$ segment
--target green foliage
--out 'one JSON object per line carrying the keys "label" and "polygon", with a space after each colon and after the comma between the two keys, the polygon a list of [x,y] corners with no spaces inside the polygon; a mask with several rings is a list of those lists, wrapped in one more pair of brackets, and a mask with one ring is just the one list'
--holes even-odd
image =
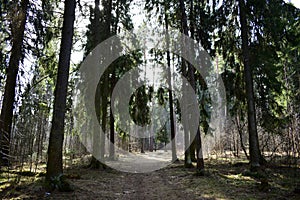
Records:
{"label": "green foliage", "polygon": [[[281,99],[285,89],[283,86],[285,81],[283,75],[284,68],[286,61],[281,58],[283,50],[285,55],[294,56],[292,52],[285,51],[283,47],[295,43],[299,30],[295,26],[296,22],[299,17],[299,10],[292,6],[281,1],[266,1],[253,0],[247,1],[246,8],[247,12],[246,14],[249,21],[249,32],[248,34],[251,39],[249,46],[250,56],[250,64],[253,71],[254,86],[256,99],[257,115],[259,124],[265,131],[279,133],[286,127],[286,118],[284,115],[284,107],[277,99]],[[238,32],[239,28],[239,19],[237,6],[230,1],[223,1],[221,6],[216,12],[216,27],[218,27],[217,39],[215,43],[218,50],[225,62],[225,68],[222,76],[226,87],[229,112],[232,116],[238,115],[245,121],[245,91],[243,81],[244,77],[243,70],[241,52],[241,45]]]}
{"label": "green foliage", "polygon": [[155,137],[156,143],[161,143],[166,144],[170,142],[170,130],[167,129],[167,124],[168,123],[164,124],[162,128],[157,132]]}
{"label": "green foliage", "polygon": [[[150,123],[150,108],[148,104],[150,101],[149,88],[148,88],[144,85],[137,89],[135,93],[131,96],[129,104],[130,106],[130,110],[129,108],[130,115],[135,123],[141,126],[144,126]],[[151,88],[150,91],[152,91]]]}

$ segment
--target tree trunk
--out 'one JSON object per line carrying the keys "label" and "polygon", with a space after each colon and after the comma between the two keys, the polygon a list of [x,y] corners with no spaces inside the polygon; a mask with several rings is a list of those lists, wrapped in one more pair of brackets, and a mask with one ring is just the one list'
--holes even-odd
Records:
{"label": "tree trunk", "polygon": [[[101,158],[102,157],[101,148],[99,148],[99,142],[100,142],[104,139],[106,139],[102,136],[103,134],[99,133],[102,135],[98,135],[99,131],[100,130],[96,130],[96,126],[95,124],[91,124],[92,128],[94,129],[93,136],[93,153],[91,161],[88,167],[93,168],[91,169],[96,169],[100,168],[101,163],[100,162],[94,155],[96,154],[96,155],[100,153],[99,157]],[[94,20],[92,23],[92,29],[94,29],[94,33],[92,36],[92,41],[96,44],[91,47],[94,48],[101,42],[100,39],[100,34],[101,30],[100,25],[100,0],[95,0],[94,15]],[[101,113],[99,105],[95,105],[97,116],[101,114],[98,113]],[[99,93],[96,94],[96,99],[100,101]],[[100,116],[98,119],[100,123]],[[99,138],[97,137],[100,136]]]}
{"label": "tree trunk", "polygon": [[197,163],[197,167],[196,167],[198,171],[199,172],[201,173],[204,168],[204,162],[202,148],[202,144],[200,132],[200,130],[198,127],[197,133],[195,138],[196,144],[196,149]]}
{"label": "tree trunk", "polygon": [[[188,167],[192,167],[192,163],[190,153],[190,136],[189,129],[187,126],[187,122],[188,121],[183,121],[184,127],[183,126],[184,130],[185,150],[185,167],[190,168]],[[182,33],[188,36],[187,15],[186,17],[184,1],[182,0],[179,1],[181,13],[181,28]],[[187,72],[186,66],[187,64],[185,60],[183,58],[182,61],[182,70],[183,76],[187,76],[186,70]],[[184,120],[185,116],[181,118]],[[185,91],[182,92],[185,93]],[[187,94],[182,94],[185,95]],[[187,105],[182,105],[185,106]]]}
{"label": "tree trunk", "polygon": [[256,123],[256,117],[255,104],[253,86],[253,81],[252,72],[249,59],[249,48],[248,41],[249,41],[246,15],[245,4],[244,0],[239,0],[240,16],[241,29],[242,39],[242,53],[243,57],[244,69],[246,88],[247,107],[248,111],[248,129],[249,133],[250,159],[250,166],[252,170],[257,170],[260,166],[260,160],[261,154],[260,154],[258,138]]}
{"label": "tree trunk", "polygon": [[[200,141],[198,140],[197,139],[197,134],[196,137],[192,139],[190,147],[190,153],[192,162],[197,162],[196,153],[194,152],[198,151],[196,149],[197,144],[196,143]],[[191,38],[194,39],[194,32],[195,34],[194,27],[194,18],[193,14],[194,10],[193,1],[190,1],[190,20],[189,18],[190,24],[190,28]],[[188,68],[188,77],[191,84],[194,90],[196,91],[196,85],[194,76],[195,70],[194,72],[193,65],[192,67],[189,63]]]}
{"label": "tree trunk", "polygon": [[96,122],[91,122],[90,127],[93,129],[92,134],[93,134],[92,137],[92,155],[93,155],[90,163],[88,167],[94,169],[99,169],[101,164],[99,160],[96,159],[101,157],[101,152],[99,143],[101,139],[100,140],[102,133],[99,133],[98,121]]}
{"label": "tree trunk", "polygon": [[112,108],[110,108],[110,143],[111,141],[110,146],[110,152],[109,156],[111,160],[114,160],[115,156],[115,147],[114,149],[115,145],[114,147],[115,139],[114,124],[114,119],[112,111]]}
{"label": "tree trunk", "polygon": [[173,105],[172,82],[171,65],[171,61],[169,49],[169,36],[168,29],[169,31],[168,22],[168,17],[166,11],[167,13],[168,7],[166,1],[165,3],[165,23],[167,35],[166,41],[167,45],[167,68],[168,78],[167,78],[169,90],[168,91],[169,99],[170,115],[170,119],[171,137],[172,155],[172,161],[177,161],[178,159],[176,154],[176,150],[175,131],[174,112]]}
{"label": "tree trunk", "polygon": [[[114,147],[115,140],[114,123],[114,118],[112,110],[112,102],[110,102],[110,151],[109,158],[112,160],[116,159],[115,158],[115,145]],[[111,83],[112,88],[111,86],[111,91],[113,90],[114,82],[114,76],[115,76],[113,72],[112,76]]]}
{"label": "tree trunk", "polygon": [[[202,172],[204,169],[204,161],[202,147],[202,143],[201,136],[200,127],[198,126],[197,132],[193,143],[195,143],[196,153],[197,170],[202,174]],[[194,8],[193,1],[191,1],[191,10],[190,14],[191,28],[190,26],[191,34],[191,38],[194,39],[195,35],[195,27],[193,22],[195,21],[194,16]],[[194,66],[189,66],[190,68],[190,78],[191,84],[196,94],[197,92],[195,76],[195,69],[192,67]],[[194,50],[194,48],[196,47],[192,47],[193,52]],[[194,149],[193,151],[195,151]]]}
{"label": "tree trunk", "polygon": [[[114,102],[110,101],[110,152],[109,156],[111,160],[114,160],[115,158],[115,136],[114,125],[115,121],[113,116],[112,107],[113,106],[112,103]],[[114,27],[114,33],[117,34],[117,31],[119,19],[119,0],[117,0],[116,5],[116,15]],[[116,78],[116,76],[115,67],[112,71],[110,82],[111,89],[110,87],[111,92],[110,97],[112,96],[112,93],[115,86]],[[111,4],[113,2],[110,2],[110,6]]]}
{"label": "tree trunk", "polygon": [[141,147],[140,151],[141,153],[145,153],[144,144],[145,146],[145,138],[140,138],[140,143]]}
{"label": "tree trunk", "polygon": [[236,120],[238,132],[240,139],[240,143],[243,151],[245,155],[248,160],[250,159],[247,153],[243,140],[243,129],[244,125],[243,127],[240,123],[240,115],[238,114],[237,113]]}
{"label": "tree trunk", "polygon": [[46,177],[46,181],[51,181],[51,177],[56,177],[63,173],[62,151],[64,136],[64,123],[66,107],[66,102],[68,81],[70,64],[70,60],[74,28],[74,27],[76,0],[66,0],[65,2],[64,15],[64,19],[62,31],[61,47],[60,49],[57,78],[56,85],[54,96],[54,104],[52,124],[49,141],[48,152],[47,172]]}
{"label": "tree trunk", "polygon": [[12,122],[13,114],[13,107],[15,95],[15,90],[18,71],[19,67],[19,63],[22,57],[22,48],[24,36],[25,27],[27,15],[27,11],[29,0],[22,0],[20,7],[18,6],[16,13],[12,13],[16,16],[12,20],[11,24],[12,42],[12,46],[9,64],[7,71],[7,77],[4,91],[4,95],[1,112],[0,121],[0,166],[9,166],[9,158],[10,138]]}

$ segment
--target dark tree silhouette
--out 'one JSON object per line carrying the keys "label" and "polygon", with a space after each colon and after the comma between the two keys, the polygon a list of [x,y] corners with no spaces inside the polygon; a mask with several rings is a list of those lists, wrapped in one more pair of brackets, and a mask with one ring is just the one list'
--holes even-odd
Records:
{"label": "dark tree silhouette", "polygon": [[245,10],[245,4],[244,0],[239,0],[240,16],[241,31],[242,43],[242,53],[243,57],[244,71],[246,87],[247,108],[248,112],[248,125],[250,152],[250,165],[252,170],[254,170],[260,166],[260,159],[261,155],[259,147],[258,136],[257,132],[256,117],[255,104],[253,86],[253,80],[252,73],[250,65],[249,45],[247,22]]}
{"label": "dark tree silhouette", "polygon": [[76,2],[75,0],[65,0],[64,19],[62,31],[61,45],[60,49],[58,69],[55,91],[53,115],[52,124],[49,141],[47,169],[46,180],[51,182],[51,178],[59,176],[63,173],[62,151],[64,136],[64,124],[66,108],[66,102],[68,82],[69,75],[70,61],[71,52],[74,29],[75,12]]}

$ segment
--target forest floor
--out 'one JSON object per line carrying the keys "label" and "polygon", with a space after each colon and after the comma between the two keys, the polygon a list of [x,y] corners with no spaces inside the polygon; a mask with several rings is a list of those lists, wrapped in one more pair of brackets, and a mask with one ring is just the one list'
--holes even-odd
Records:
{"label": "forest floor", "polygon": [[[0,199],[87,199],[91,200],[96,199],[130,199],[134,200],[153,199],[171,200],[178,199],[205,199],[276,199],[280,200],[289,199],[300,199],[299,191],[295,191],[296,185],[300,186],[300,168],[294,168],[283,166],[264,168],[264,177],[257,173],[251,173],[248,169],[246,161],[233,158],[220,158],[205,161],[206,170],[203,176],[196,175],[195,168],[188,169],[183,167],[183,162],[172,164],[165,168],[149,173],[129,173],[117,171],[112,169],[100,170],[96,170],[84,168],[82,164],[73,165],[65,170],[66,177],[74,189],[72,192],[46,191],[43,186],[44,173],[32,173],[24,171],[21,174],[16,171],[1,171],[0,178]],[[9,175],[10,179],[6,179]]]}

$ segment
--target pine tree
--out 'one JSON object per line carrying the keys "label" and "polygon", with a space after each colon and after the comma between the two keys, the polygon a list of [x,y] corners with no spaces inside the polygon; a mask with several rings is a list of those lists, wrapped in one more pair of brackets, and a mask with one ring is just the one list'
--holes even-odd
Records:
{"label": "pine tree", "polygon": [[24,34],[27,16],[27,9],[29,4],[29,0],[23,0],[13,9],[11,14],[12,18],[10,23],[12,36],[12,46],[9,64],[7,71],[7,75],[2,106],[0,120],[0,142],[1,146],[0,153],[0,162],[1,166],[9,164],[9,156],[10,142],[11,138],[10,138],[13,115],[15,96],[15,92],[17,81],[17,77],[19,69],[19,64],[23,56],[23,46]]}
{"label": "pine tree", "polygon": [[248,129],[249,133],[250,155],[250,164],[252,169],[255,170],[260,166],[260,156],[261,156],[259,147],[257,130],[256,119],[256,114],[254,97],[253,84],[252,71],[250,67],[249,58],[250,60],[249,53],[249,41],[247,25],[247,21],[245,8],[245,4],[244,0],[239,0],[240,16],[242,44],[243,59],[245,79],[246,85],[247,107],[248,107]]}
{"label": "pine tree", "polygon": [[57,78],[55,89],[54,98],[54,105],[52,123],[50,134],[48,150],[47,172],[46,177],[46,181],[50,182],[55,178],[60,177],[63,172],[63,162],[62,151],[64,136],[65,115],[66,109],[66,104],[68,81],[69,76],[70,60],[74,28],[74,27],[76,0],[66,0],[64,10],[64,20],[62,30],[62,34],[60,51],[59,58]]}

